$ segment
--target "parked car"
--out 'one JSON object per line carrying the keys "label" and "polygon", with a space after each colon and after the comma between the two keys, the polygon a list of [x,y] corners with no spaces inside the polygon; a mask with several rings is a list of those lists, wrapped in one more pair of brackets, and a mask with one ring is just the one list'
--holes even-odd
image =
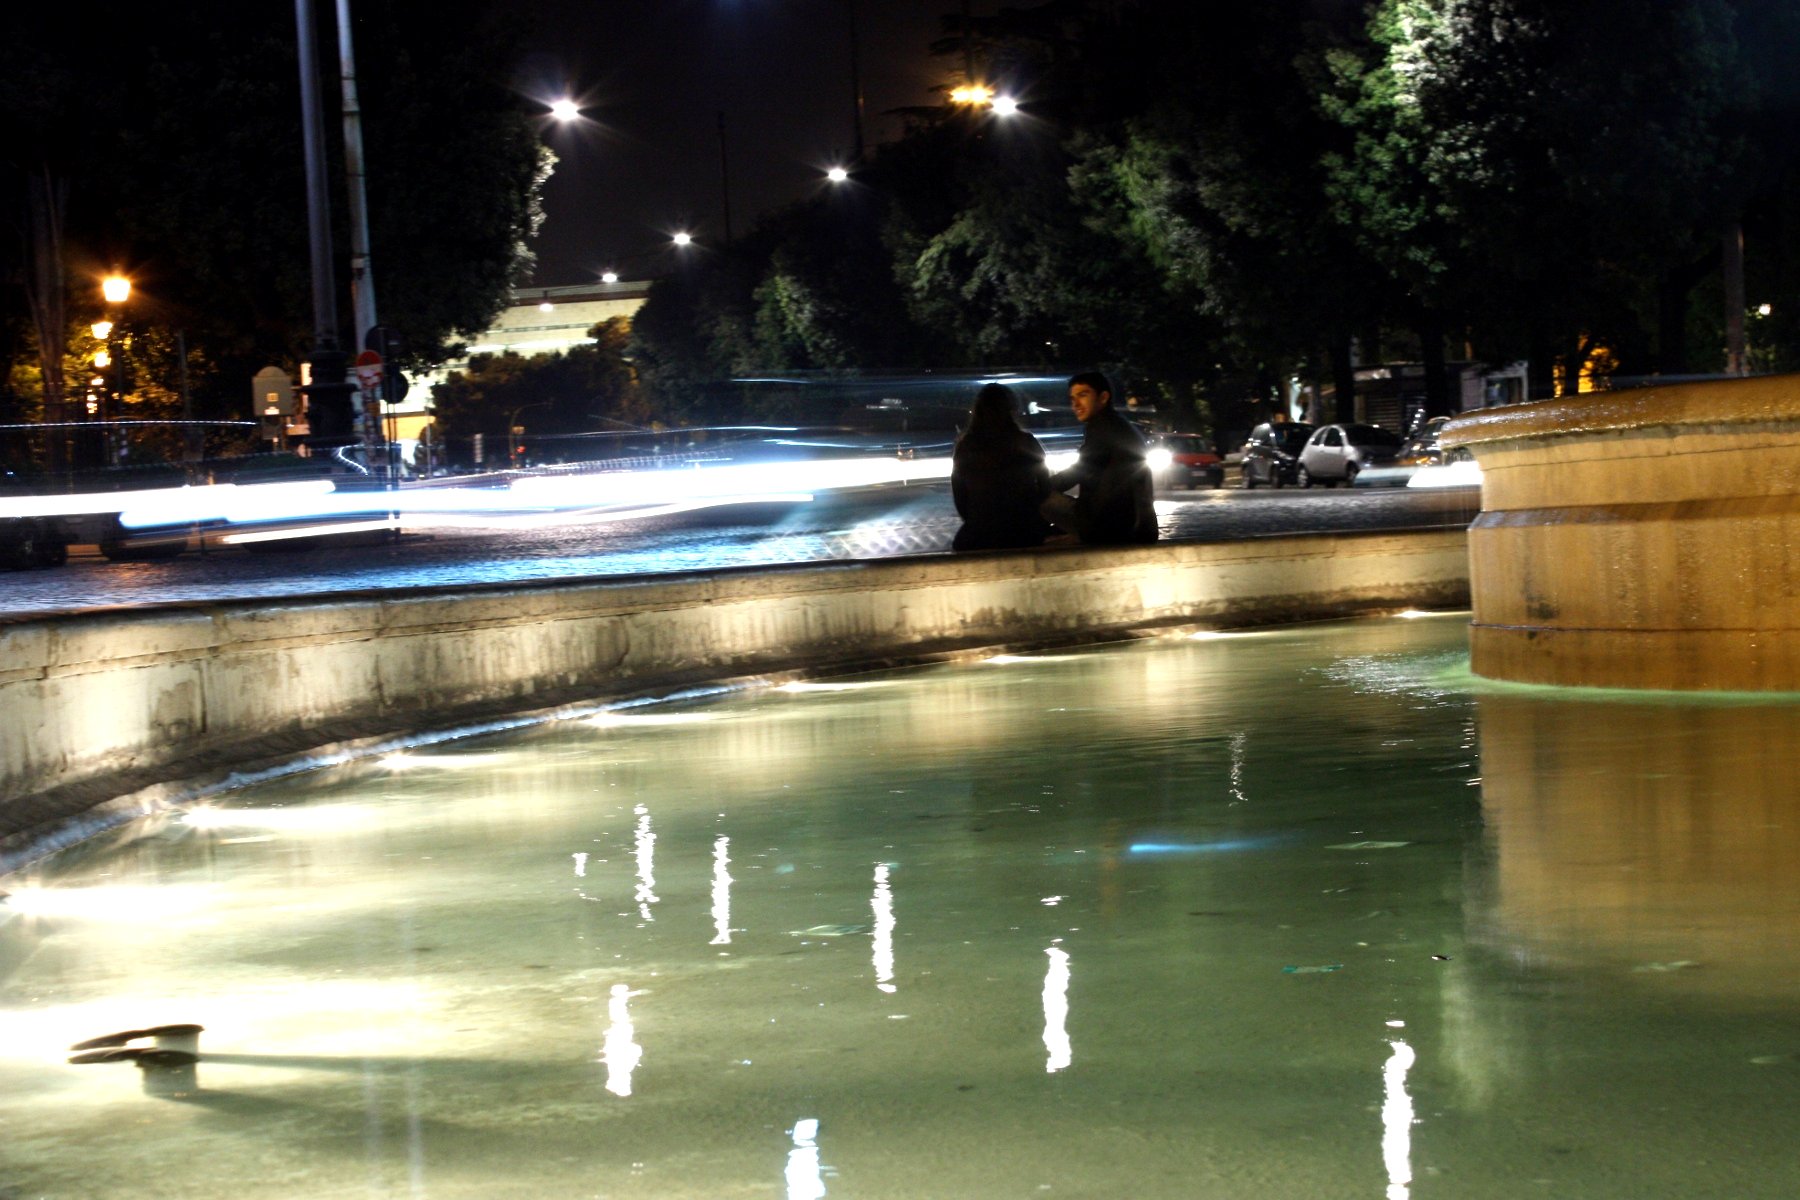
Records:
{"label": "parked car", "polygon": [[1363,469],[1391,466],[1394,462],[1403,442],[1399,436],[1378,426],[1352,423],[1326,425],[1317,429],[1301,450],[1296,471],[1296,482],[1303,488],[1318,482],[1333,486],[1339,483],[1351,485]]}
{"label": "parked car", "polygon": [[1295,422],[1262,423],[1253,429],[1244,447],[1242,463],[1243,486],[1248,489],[1260,486],[1278,487],[1297,481],[1298,455],[1315,429],[1311,424]]}
{"label": "parked car", "polygon": [[1159,439],[1150,449],[1148,459],[1159,486],[1190,489],[1204,486],[1214,488],[1221,486],[1224,472],[1223,462],[1208,438],[1191,434],[1169,434]]}

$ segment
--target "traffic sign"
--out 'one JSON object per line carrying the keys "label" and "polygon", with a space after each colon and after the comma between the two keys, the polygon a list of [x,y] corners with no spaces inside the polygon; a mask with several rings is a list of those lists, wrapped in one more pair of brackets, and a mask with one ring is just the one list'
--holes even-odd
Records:
{"label": "traffic sign", "polygon": [[364,350],[358,353],[355,362],[355,372],[361,389],[367,393],[374,393],[380,390],[384,374],[384,367],[381,355],[373,350]]}

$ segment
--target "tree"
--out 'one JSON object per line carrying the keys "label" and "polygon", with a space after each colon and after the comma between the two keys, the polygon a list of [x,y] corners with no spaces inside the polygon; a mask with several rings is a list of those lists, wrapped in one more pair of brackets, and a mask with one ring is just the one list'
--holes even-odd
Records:
{"label": "tree", "polygon": [[[136,283],[131,310],[161,328],[184,330],[196,353],[193,389],[200,416],[240,415],[246,404],[245,379],[268,361],[292,363],[311,327],[295,34],[290,10],[266,9],[258,18],[220,0],[197,0],[177,7],[110,9],[104,22],[65,6],[13,6],[0,20],[0,107],[10,158],[7,204],[21,227],[61,213],[63,246],[37,236],[15,264],[45,278],[38,341],[45,363],[61,362],[56,330],[94,318],[86,279],[113,265],[127,269]],[[363,0],[357,5],[375,268],[385,322],[403,329],[418,360],[438,361],[458,338],[483,330],[502,307],[538,218],[536,194],[549,163],[517,101],[503,84],[514,36],[487,0]],[[65,272],[77,282],[61,321],[47,309]],[[354,348],[361,332],[344,327],[339,340]],[[343,155],[327,153],[335,174]]]}

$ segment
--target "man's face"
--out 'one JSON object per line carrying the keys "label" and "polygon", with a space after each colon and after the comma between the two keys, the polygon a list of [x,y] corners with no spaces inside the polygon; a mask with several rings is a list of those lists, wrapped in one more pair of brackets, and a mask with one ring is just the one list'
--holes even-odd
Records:
{"label": "man's face", "polygon": [[1110,392],[1096,391],[1090,384],[1078,383],[1070,386],[1069,393],[1071,408],[1079,422],[1086,423],[1110,400]]}

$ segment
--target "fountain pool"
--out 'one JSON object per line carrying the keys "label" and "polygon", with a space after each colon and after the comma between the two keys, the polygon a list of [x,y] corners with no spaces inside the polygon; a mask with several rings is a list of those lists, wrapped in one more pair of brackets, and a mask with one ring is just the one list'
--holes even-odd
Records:
{"label": "fountain pool", "polygon": [[[1575,692],[1490,683],[1468,673],[1465,614],[1194,637],[956,663],[608,712],[275,781],[124,829],[0,881],[0,1196],[61,1197],[1070,1197],[1787,1197],[1795,1192],[1792,1096],[1800,1069],[1800,794],[1793,755],[1800,710],[1789,698]],[[191,1072],[67,1063],[73,1042],[170,1021],[205,1025]]]}

